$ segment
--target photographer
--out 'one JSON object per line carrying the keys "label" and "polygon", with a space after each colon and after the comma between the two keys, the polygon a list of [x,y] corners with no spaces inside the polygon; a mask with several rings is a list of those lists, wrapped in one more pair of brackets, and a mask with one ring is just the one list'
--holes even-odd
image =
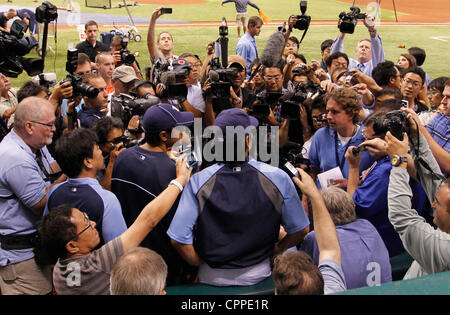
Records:
{"label": "photographer", "polygon": [[123,134],[123,124],[120,118],[108,116],[110,117],[105,117],[96,121],[91,128],[94,130],[97,135],[98,141],[97,143],[103,155],[105,168],[97,172],[97,179],[105,190],[111,190],[111,178],[114,164],[119,154],[126,149],[123,143],[124,139]]}
{"label": "photographer", "polygon": [[135,57],[134,53],[127,50],[127,47],[129,39],[126,37],[119,35],[114,35],[111,41],[110,51],[114,58],[116,68],[122,65],[126,65],[132,67],[136,74],[139,80],[143,80],[143,78],[139,66]]}
{"label": "photographer", "polygon": [[157,43],[155,45],[155,29],[156,21],[160,16],[164,14],[161,9],[163,8],[161,6],[153,11],[150,21],[148,30],[147,39],[147,45],[150,57],[151,64],[154,64],[158,60],[163,63],[169,62],[173,60],[179,57],[173,54],[174,42],[171,34],[167,32],[163,32],[158,35]]}
{"label": "photographer", "polygon": [[[355,68],[367,75],[372,76],[372,71],[379,63],[384,61],[384,50],[381,39],[374,26],[374,19],[371,15],[362,14],[364,17],[363,22],[369,32],[370,39],[364,39],[359,41],[356,48],[356,54],[357,60],[350,58],[348,66],[349,70]],[[332,45],[330,53],[332,54],[336,52],[344,52],[344,38],[347,31],[340,27],[341,31],[339,35]],[[353,7],[351,8],[357,8],[350,13],[345,14],[345,16],[341,13],[339,22],[339,26],[343,25],[344,20],[347,20],[348,16],[357,14],[360,15],[359,8]],[[356,23],[357,19],[352,20]],[[358,18],[362,18],[362,16],[358,16]]]}
{"label": "photographer", "polygon": [[10,78],[1,73],[0,74],[0,118],[4,120],[7,124],[9,128],[14,121],[13,115],[16,109],[18,103],[17,98],[17,90],[11,87],[11,83]]}
{"label": "photographer", "polygon": [[[393,168],[390,174],[388,192],[389,219],[395,230],[400,236],[403,244],[408,252],[415,259],[403,279],[409,279],[449,270],[450,254],[450,227],[450,212],[449,208],[450,184],[442,175],[424,136],[420,134],[417,140],[415,134],[408,137],[406,133],[402,142],[388,132],[386,136],[387,152],[391,158],[396,157],[400,162]],[[408,153],[411,149],[414,153],[414,160],[418,176],[425,190],[434,210],[434,216],[433,223],[438,227],[436,229],[419,216],[412,203],[413,193],[408,184],[410,175],[403,157],[409,161],[413,159]],[[424,164],[417,162],[420,157]],[[410,120],[414,129],[415,124]],[[410,138],[412,143],[407,143]]]}
{"label": "photographer", "polygon": [[[179,110],[192,112],[195,117],[203,117],[203,113],[205,110],[204,100],[200,89],[196,86],[192,86],[190,83],[190,78],[191,68],[188,62],[185,59],[179,58],[172,61],[166,71],[160,73],[161,80],[157,85],[156,90],[157,96],[161,98],[161,103],[169,103],[178,106]],[[192,105],[188,99],[188,98],[194,103]]]}
{"label": "photographer", "polygon": [[[385,133],[388,129],[382,126],[387,119],[388,110],[379,110],[364,120],[364,136],[366,140],[357,147],[367,149],[370,154],[375,160],[374,164],[360,177],[360,167],[361,151],[354,155],[353,150],[357,146],[349,146],[345,154],[345,158],[349,166],[349,170],[347,191],[353,198],[356,208],[356,213],[359,218],[366,219],[372,223],[378,231],[386,246],[389,252],[389,256],[392,257],[405,252],[399,235],[394,230],[388,219],[388,197],[389,175],[395,163],[388,155],[386,150]],[[409,184],[416,195],[414,202],[414,207],[418,209],[422,209],[423,199],[419,198],[422,193],[420,185],[415,181],[411,180]]]}
{"label": "photographer", "polygon": [[99,74],[91,73],[83,76],[83,83],[87,84],[99,90],[97,97],[93,98],[88,97],[84,95],[84,103],[82,109],[78,113],[78,123],[79,127],[87,128],[91,127],[94,122],[99,119],[105,116],[108,111],[108,95],[106,90],[107,84]]}

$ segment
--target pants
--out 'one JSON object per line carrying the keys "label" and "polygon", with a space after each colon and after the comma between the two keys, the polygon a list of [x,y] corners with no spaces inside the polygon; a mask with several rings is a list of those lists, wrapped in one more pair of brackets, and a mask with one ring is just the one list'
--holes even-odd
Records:
{"label": "pants", "polygon": [[52,266],[46,266],[42,268],[38,266],[33,258],[21,262],[4,266],[0,266],[0,287],[2,295],[43,295],[51,293],[52,289]]}

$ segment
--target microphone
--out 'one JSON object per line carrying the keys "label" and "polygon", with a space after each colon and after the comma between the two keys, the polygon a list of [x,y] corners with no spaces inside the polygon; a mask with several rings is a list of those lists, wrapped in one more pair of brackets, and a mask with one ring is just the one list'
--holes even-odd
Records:
{"label": "microphone", "polygon": [[269,67],[276,67],[281,59],[285,44],[285,35],[279,31],[272,34],[269,38],[266,45],[261,54],[260,61],[264,66]]}
{"label": "microphone", "polygon": [[218,82],[220,79],[219,74],[214,70],[210,70],[208,74],[208,76],[210,80],[210,82]]}

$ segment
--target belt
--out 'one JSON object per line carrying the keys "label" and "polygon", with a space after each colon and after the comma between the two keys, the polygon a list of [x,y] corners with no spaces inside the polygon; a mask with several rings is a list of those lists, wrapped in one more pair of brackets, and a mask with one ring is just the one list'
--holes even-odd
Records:
{"label": "belt", "polygon": [[31,234],[19,235],[0,235],[0,238],[1,248],[5,250],[12,250],[32,248],[36,246],[38,242],[39,237],[37,232],[35,232]]}

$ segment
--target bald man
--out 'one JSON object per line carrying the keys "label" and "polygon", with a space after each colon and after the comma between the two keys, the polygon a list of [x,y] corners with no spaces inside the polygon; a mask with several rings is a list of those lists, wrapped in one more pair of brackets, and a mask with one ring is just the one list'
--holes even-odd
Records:
{"label": "bald man", "polygon": [[0,270],[0,287],[2,294],[47,294],[52,291],[51,272],[50,265],[40,268],[35,261],[33,250],[37,229],[37,221],[41,218],[45,205],[49,188],[53,185],[64,180],[63,175],[51,185],[51,175],[60,171],[59,167],[45,147],[52,142],[52,137],[55,130],[55,117],[53,105],[46,100],[38,97],[27,97],[19,103],[15,112],[15,121],[13,130],[6,136],[0,144],[0,208]]}

